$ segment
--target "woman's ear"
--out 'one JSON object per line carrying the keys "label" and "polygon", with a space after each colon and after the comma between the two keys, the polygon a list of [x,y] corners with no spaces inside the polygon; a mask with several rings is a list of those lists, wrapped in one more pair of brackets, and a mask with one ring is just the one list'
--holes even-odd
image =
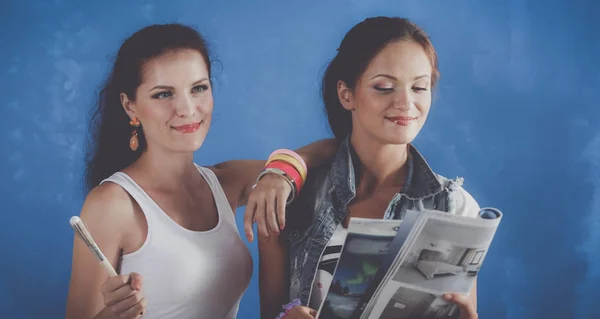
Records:
{"label": "woman's ear", "polygon": [[136,118],[135,111],[135,105],[133,101],[129,99],[129,97],[124,92],[120,93],[120,98],[122,106],[124,110],[132,120]]}
{"label": "woman's ear", "polygon": [[345,82],[340,80],[339,82],[338,80],[337,87],[338,97],[344,109],[351,111],[355,110],[353,94],[351,89],[347,86]]}

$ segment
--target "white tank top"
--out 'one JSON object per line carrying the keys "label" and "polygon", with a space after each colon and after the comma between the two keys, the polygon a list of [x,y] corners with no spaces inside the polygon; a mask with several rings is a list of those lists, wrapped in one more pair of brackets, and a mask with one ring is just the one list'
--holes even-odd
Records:
{"label": "white tank top", "polygon": [[197,166],[200,172],[210,187],[217,207],[219,219],[217,226],[207,231],[192,231],[182,227],[168,216],[133,179],[123,172],[118,172],[103,181],[116,183],[126,190],[140,206],[146,218],[148,227],[147,238],[140,249],[122,257],[120,273],[125,274],[135,271],[143,276],[143,286],[142,290],[147,301],[147,308],[143,319],[163,319],[236,318],[240,300],[247,288],[252,274],[252,259],[247,247],[241,239],[232,210],[216,176],[210,169]]}

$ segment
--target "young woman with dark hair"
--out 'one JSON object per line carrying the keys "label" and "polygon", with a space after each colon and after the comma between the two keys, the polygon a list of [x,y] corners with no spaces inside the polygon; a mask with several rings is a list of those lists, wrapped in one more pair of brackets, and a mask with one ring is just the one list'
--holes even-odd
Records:
{"label": "young woman with dark hair", "polygon": [[[274,318],[281,312],[281,305],[295,299],[298,305],[285,314],[285,318],[313,318],[329,288],[339,253],[346,237],[349,219],[353,217],[385,219],[401,219],[407,210],[435,209],[458,215],[476,217],[480,207],[469,193],[463,189],[461,179],[452,180],[434,173],[423,157],[411,143],[424,125],[430,110],[433,90],[439,77],[436,51],[425,32],[409,20],[395,17],[377,17],[367,19],[355,26],[345,35],[334,58],[329,64],[322,81],[322,95],[330,126],[340,146],[334,159],[312,170],[301,194],[287,209],[287,228],[280,236],[259,237],[261,318]],[[459,306],[461,319],[476,319],[476,290],[474,286],[469,296],[449,292],[445,297]],[[261,180],[256,188],[262,191]],[[354,309],[343,309],[350,312]]]}

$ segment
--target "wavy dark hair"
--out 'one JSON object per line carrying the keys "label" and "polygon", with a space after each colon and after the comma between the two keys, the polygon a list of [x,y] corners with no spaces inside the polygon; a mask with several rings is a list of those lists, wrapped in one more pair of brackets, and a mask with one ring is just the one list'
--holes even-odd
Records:
{"label": "wavy dark hair", "polygon": [[188,26],[180,24],[163,24],[148,26],[136,32],[123,42],[118,52],[112,69],[99,94],[96,105],[90,120],[88,142],[86,153],[85,190],[89,191],[104,179],[128,166],[138,159],[147,147],[142,126],[138,128],[139,148],[134,152],[129,147],[129,138],[132,132],[132,128],[129,124],[130,120],[121,103],[120,94],[124,92],[130,100],[135,101],[137,89],[142,81],[144,64],[150,60],[168,52],[187,49],[199,52],[204,58],[210,77],[211,73],[211,62],[209,52],[204,38],[199,32]]}
{"label": "wavy dark hair", "polygon": [[352,121],[351,112],[343,108],[338,96],[337,87],[338,81],[343,81],[350,89],[354,89],[358,79],[365,71],[369,64],[378,53],[388,44],[399,41],[413,41],[421,45],[426,53],[432,66],[433,72],[431,79],[432,88],[434,87],[439,77],[437,54],[427,34],[418,26],[408,19],[397,17],[374,17],[366,19],[355,26],[345,35],[339,47],[336,55],[329,64],[323,76],[321,86],[321,93],[329,124],[333,134],[340,141],[346,138],[352,131]]}

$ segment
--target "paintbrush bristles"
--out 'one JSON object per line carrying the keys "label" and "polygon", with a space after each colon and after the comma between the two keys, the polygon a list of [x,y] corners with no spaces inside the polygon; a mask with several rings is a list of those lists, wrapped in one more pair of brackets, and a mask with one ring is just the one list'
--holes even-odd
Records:
{"label": "paintbrush bristles", "polygon": [[94,241],[92,237],[82,220],[78,216],[73,216],[70,220],[70,224],[75,231],[79,238],[81,238],[87,246],[91,249],[93,253],[99,261],[103,261],[105,258],[104,256]]}

